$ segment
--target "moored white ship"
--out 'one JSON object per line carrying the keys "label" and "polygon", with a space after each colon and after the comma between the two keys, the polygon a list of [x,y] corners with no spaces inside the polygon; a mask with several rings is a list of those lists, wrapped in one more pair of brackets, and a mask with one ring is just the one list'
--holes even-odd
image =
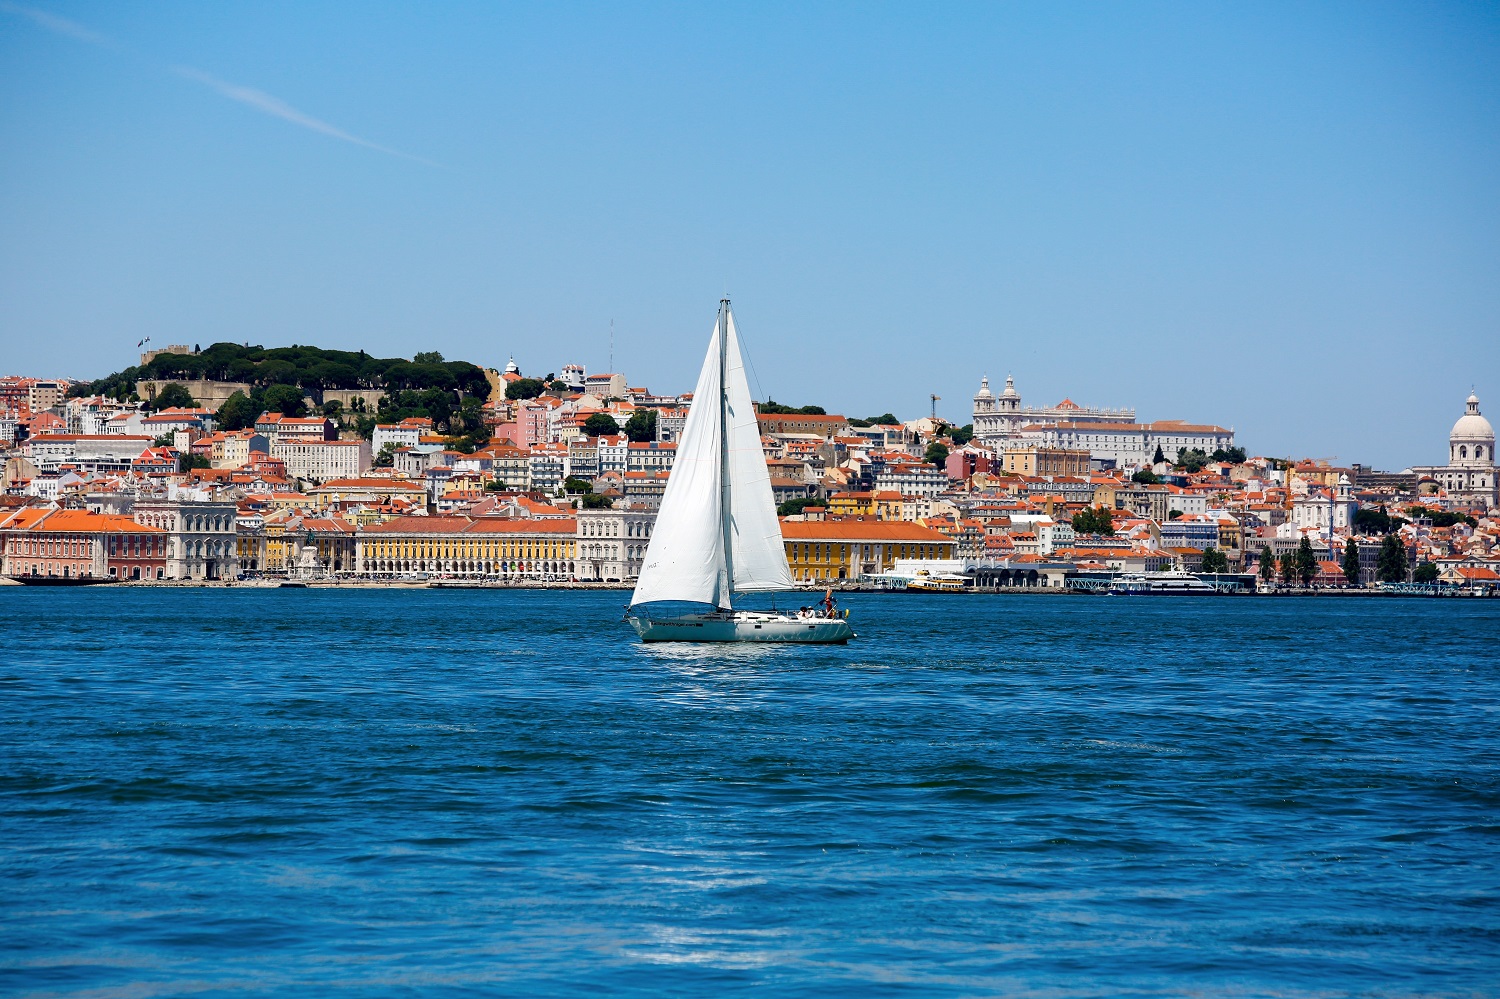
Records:
{"label": "moored white ship", "polygon": [[1220,591],[1191,573],[1176,571],[1162,571],[1160,572],[1128,573],[1118,576],[1110,585],[1108,593],[1112,595],[1215,595]]}
{"label": "moored white ship", "polygon": [[626,619],[644,641],[843,643],[856,636],[845,618],[835,614],[830,593],[822,613],[735,610],[731,599],[737,594],[794,590],[760,437],[759,424],[750,393],[728,298],[722,300],[709,347]]}

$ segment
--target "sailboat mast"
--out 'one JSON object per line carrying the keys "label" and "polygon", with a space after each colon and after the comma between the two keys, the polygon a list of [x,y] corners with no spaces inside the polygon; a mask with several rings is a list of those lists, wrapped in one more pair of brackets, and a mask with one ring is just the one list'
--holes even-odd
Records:
{"label": "sailboat mast", "polygon": [[729,605],[734,576],[731,525],[732,508],[729,441],[730,429],[728,395],[728,366],[729,300],[726,296],[721,302],[719,321],[719,384],[720,390],[719,409],[720,431],[719,435],[720,453],[721,526],[724,561],[726,575],[725,606]]}

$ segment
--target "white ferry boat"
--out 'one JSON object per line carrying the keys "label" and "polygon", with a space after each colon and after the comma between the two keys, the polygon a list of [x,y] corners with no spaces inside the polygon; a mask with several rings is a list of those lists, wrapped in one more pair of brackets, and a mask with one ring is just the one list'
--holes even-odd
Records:
{"label": "white ferry boat", "polygon": [[1177,571],[1164,571],[1160,572],[1126,573],[1116,578],[1107,591],[1111,595],[1215,595],[1219,592],[1212,586],[1190,573]]}

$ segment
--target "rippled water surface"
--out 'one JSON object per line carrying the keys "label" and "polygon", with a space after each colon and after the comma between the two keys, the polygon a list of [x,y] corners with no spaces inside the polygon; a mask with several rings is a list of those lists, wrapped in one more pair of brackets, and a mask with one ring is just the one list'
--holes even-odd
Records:
{"label": "rippled water surface", "polygon": [[605,994],[1463,996],[1500,994],[1500,601],[886,596],[850,597],[860,640],[844,649],[642,646],[619,620],[624,594],[466,591],[8,589],[0,590],[5,646],[0,695],[0,992],[24,995],[588,995]]}

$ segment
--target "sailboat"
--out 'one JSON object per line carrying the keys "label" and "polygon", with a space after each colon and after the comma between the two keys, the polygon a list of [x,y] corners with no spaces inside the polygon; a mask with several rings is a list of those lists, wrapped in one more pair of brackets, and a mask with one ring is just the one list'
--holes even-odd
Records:
{"label": "sailboat", "polygon": [[768,473],[729,300],[722,299],[718,315],[626,619],[644,641],[842,643],[856,636],[846,618],[834,615],[830,593],[823,612],[736,611],[732,603],[734,595],[792,590],[795,586],[788,565]]}

